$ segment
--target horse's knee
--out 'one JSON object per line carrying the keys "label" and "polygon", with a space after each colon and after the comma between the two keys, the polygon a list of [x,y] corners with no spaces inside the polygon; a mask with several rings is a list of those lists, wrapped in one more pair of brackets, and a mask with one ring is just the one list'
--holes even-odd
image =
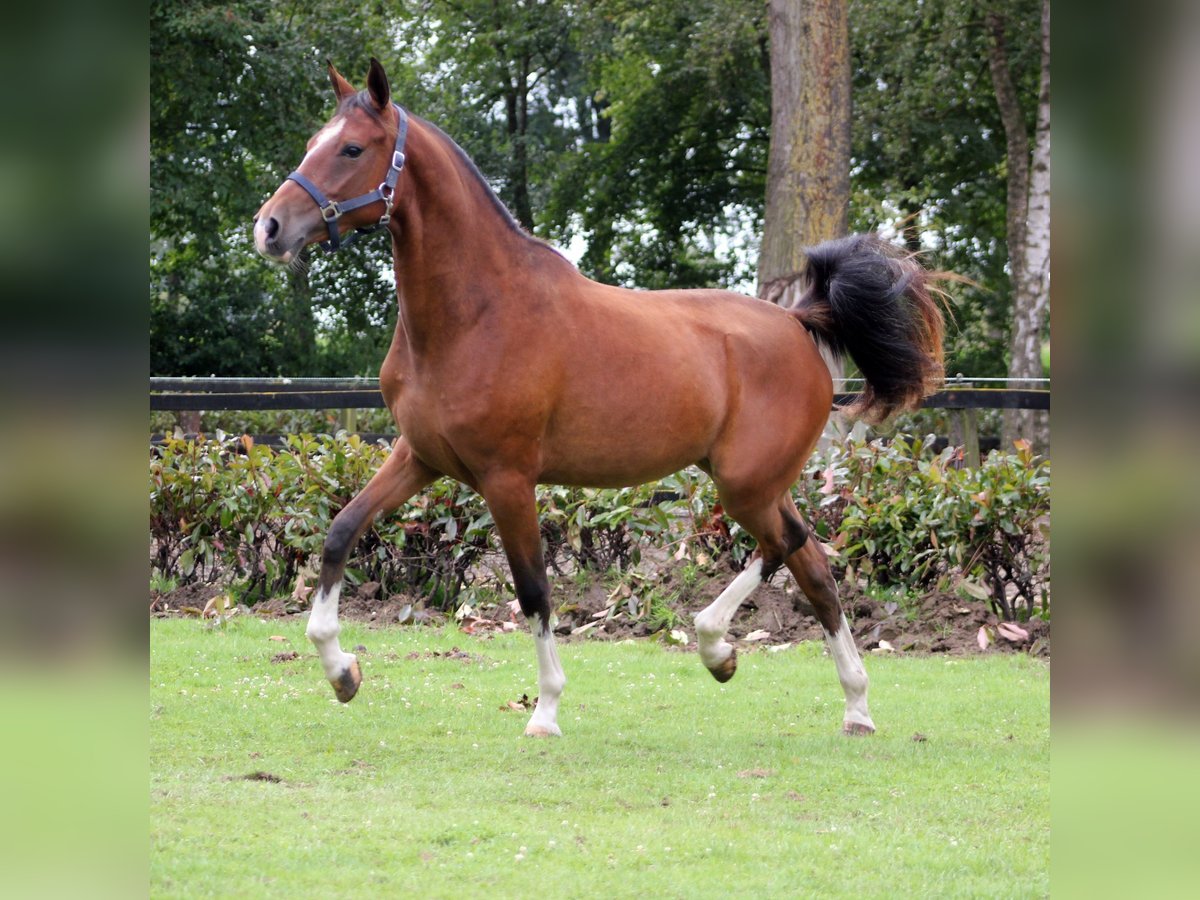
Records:
{"label": "horse's knee", "polygon": [[792,510],[785,507],[783,511],[784,533],[785,550],[783,554],[785,558],[796,552],[805,546],[809,537],[809,529],[801,518]]}

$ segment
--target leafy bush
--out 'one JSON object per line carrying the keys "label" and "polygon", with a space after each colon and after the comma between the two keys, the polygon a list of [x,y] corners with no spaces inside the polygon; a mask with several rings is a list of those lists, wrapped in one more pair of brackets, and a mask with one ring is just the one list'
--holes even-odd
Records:
{"label": "leafy bush", "polygon": [[[195,414],[200,432],[213,435],[219,430],[240,434],[296,434],[305,433],[333,435],[342,429],[367,433],[395,434],[395,425],[390,411],[382,408],[364,408],[360,409],[229,411],[201,411]],[[184,414],[170,411],[151,411],[150,416],[150,429],[152,433],[171,434],[179,427],[184,427]]]}
{"label": "leafy bush", "polygon": [[[355,435],[320,436],[292,435],[278,451],[243,438],[230,440],[218,432],[217,439],[189,441],[177,437],[152,450],[150,466],[152,563],[154,571],[175,575],[185,583],[229,577],[247,601],[291,592],[302,569],[318,561],[325,536],[335,514],[364,487],[390,450],[382,444],[367,444]],[[397,590],[416,590],[438,602],[448,602],[461,592],[477,559],[489,548],[490,515],[474,492],[456,483],[442,479],[408,503],[400,515],[377,518],[357,546],[346,572],[351,583],[373,580]]]}
{"label": "leafy bush", "polygon": [[1027,442],[1018,442],[1016,454],[991,453],[978,469],[964,467],[961,450],[950,446],[935,456],[920,439],[898,438],[890,442],[858,442],[833,447],[827,456],[810,467],[801,503],[807,505],[820,535],[832,544],[848,577],[861,574],[882,585],[905,584],[911,591],[956,585],[975,598],[988,600],[1007,619],[1048,609],[1049,463],[1034,456]]}
{"label": "leafy bush", "polygon": [[[1007,619],[1048,611],[1049,466],[1021,442],[1015,454],[992,453],[978,470],[965,468],[955,447],[934,454],[922,439],[837,443],[811,459],[794,495],[819,538],[833,548],[836,574],[852,582],[862,576],[881,586],[900,585],[911,591],[954,588],[990,604]],[[171,439],[151,451],[151,561],[158,578],[188,582],[230,578],[248,600],[290,592],[304,568],[314,569],[332,518],[365,485],[390,450],[352,435],[292,435],[279,451],[218,433],[216,440]],[[690,468],[653,484],[621,489],[544,488],[538,498],[547,563],[557,571],[627,569],[640,563],[643,546],[659,546],[699,567],[742,567],[756,545],[747,533],[724,515],[710,479]],[[483,564],[499,558],[490,514],[478,494],[445,478],[417,495],[396,513],[376,520],[356,547],[346,574],[351,583],[376,580],[392,591],[420,594],[439,607],[452,608],[506,569]]]}

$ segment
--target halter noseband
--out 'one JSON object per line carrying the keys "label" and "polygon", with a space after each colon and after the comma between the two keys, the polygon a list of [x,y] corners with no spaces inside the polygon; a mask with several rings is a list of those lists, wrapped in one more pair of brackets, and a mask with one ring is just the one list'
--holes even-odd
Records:
{"label": "halter noseband", "polygon": [[[332,252],[353,242],[359,235],[371,233],[387,225],[390,220],[396,183],[405,162],[404,146],[408,127],[408,116],[403,108],[393,103],[398,113],[398,129],[389,170],[383,182],[372,191],[344,201],[329,200],[318,187],[297,170],[290,173],[285,180],[294,181],[308,193],[318,207],[328,230],[329,240],[318,243],[325,252]],[[377,201],[384,201],[384,211],[378,222],[373,226],[357,229],[342,243],[336,223],[345,214]]]}

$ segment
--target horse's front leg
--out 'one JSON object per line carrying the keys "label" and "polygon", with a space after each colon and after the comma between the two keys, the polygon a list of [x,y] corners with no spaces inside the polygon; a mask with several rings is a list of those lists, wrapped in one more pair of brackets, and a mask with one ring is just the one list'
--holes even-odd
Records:
{"label": "horse's front leg", "polygon": [[492,515],[509,563],[518,600],[532,630],[537,653],[539,697],[533,714],[525,730],[526,736],[561,736],[557,720],[558,703],[566,680],[559,660],[551,627],[550,587],[543,559],[533,480],[510,473],[492,475],[481,484],[481,491]]}
{"label": "horse's front leg", "polygon": [[405,439],[401,437],[395,442],[391,453],[364,489],[335,516],[324,543],[321,573],[306,632],[317,650],[326,676],[340,702],[347,703],[354,697],[362,680],[357,660],[353,654],[342,651],[339,642],[338,602],[345,568],[351,551],[376,516],[395,509],[439,475],[415,457]]}

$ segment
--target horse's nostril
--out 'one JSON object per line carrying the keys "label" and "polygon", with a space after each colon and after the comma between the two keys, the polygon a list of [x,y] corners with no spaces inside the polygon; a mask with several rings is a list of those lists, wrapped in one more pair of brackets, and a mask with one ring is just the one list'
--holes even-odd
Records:
{"label": "horse's nostril", "polygon": [[279,231],[279,222],[273,217],[269,217],[264,224],[266,235],[268,239],[273,239]]}

